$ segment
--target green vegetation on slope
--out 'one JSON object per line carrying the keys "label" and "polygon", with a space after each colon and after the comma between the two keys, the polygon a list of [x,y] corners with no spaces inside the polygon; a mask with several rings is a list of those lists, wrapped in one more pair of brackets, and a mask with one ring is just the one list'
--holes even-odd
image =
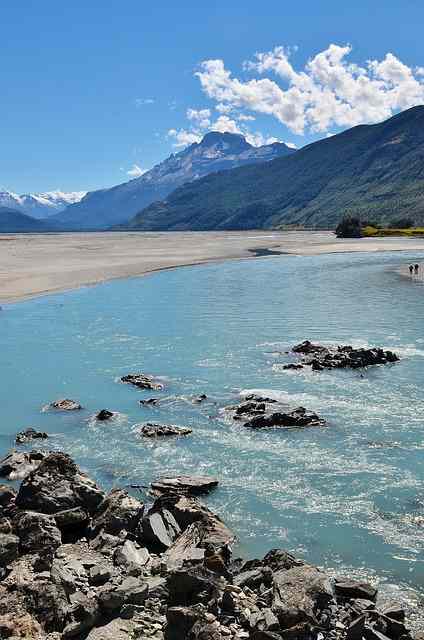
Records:
{"label": "green vegetation on slope", "polygon": [[380,124],[358,126],[332,137],[307,146],[292,155],[263,164],[216,173],[181,187],[172,193],[165,201],[152,204],[137,215],[130,223],[131,228],[143,230],[191,230],[269,228],[289,224],[304,225],[310,227],[334,228],[345,215],[352,215],[382,223],[410,215],[418,223],[424,223],[424,107],[419,106],[408,110]]}

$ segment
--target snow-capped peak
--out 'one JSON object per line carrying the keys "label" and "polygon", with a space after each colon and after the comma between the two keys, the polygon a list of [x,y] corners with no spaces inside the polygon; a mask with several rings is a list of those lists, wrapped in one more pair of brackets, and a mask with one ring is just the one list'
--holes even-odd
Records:
{"label": "snow-capped peak", "polygon": [[60,190],[39,193],[18,195],[8,190],[4,189],[0,191],[0,206],[6,206],[20,211],[35,218],[45,218],[49,216],[63,211],[68,205],[77,203],[86,195],[86,191],[70,192],[64,192]]}

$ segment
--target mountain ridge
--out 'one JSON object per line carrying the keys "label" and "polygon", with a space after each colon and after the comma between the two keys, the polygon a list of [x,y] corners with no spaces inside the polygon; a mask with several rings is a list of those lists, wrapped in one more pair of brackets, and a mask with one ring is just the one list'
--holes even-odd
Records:
{"label": "mountain ridge", "polygon": [[67,229],[81,229],[90,230],[107,228],[126,222],[141,209],[153,202],[165,198],[180,185],[200,179],[211,172],[229,170],[237,166],[267,162],[279,156],[290,155],[294,151],[282,143],[274,143],[258,147],[251,146],[242,135],[229,133],[208,132],[199,143],[193,143],[183,150],[170,156],[139,177],[111,188],[90,192],[78,203],[68,207],[51,220]]}
{"label": "mountain ridge", "polygon": [[77,202],[86,195],[86,191],[72,192],[63,192],[59,190],[48,192],[20,195],[8,190],[4,189],[0,191],[0,206],[17,210],[36,219],[43,219],[58,213],[64,209],[69,205]]}
{"label": "mountain ridge", "polygon": [[369,125],[359,125],[334,136],[309,144],[288,157],[278,158],[264,164],[241,167],[207,176],[195,182],[181,186],[164,201],[155,203],[141,211],[129,224],[127,228],[145,230],[194,230],[268,228],[289,224],[299,224],[320,228],[333,228],[343,215],[352,213],[381,222],[388,221],[395,215],[413,214],[419,223],[424,221],[424,106],[417,106],[400,113],[381,123]]}

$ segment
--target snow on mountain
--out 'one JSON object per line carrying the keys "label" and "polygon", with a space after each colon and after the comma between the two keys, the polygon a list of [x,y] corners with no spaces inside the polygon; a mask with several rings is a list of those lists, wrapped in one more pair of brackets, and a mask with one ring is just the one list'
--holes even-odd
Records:
{"label": "snow on mountain", "polygon": [[7,190],[0,190],[0,206],[17,210],[25,214],[38,219],[42,219],[58,213],[64,210],[68,205],[77,203],[86,195],[85,191],[67,193],[59,190],[49,192],[19,195]]}

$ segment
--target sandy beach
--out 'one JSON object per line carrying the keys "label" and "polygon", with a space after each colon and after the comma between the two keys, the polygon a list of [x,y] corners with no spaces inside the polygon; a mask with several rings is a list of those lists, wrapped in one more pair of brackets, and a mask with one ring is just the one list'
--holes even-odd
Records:
{"label": "sandy beach", "polygon": [[424,251],[424,239],[411,238],[379,238],[339,240],[330,232],[299,232],[250,231],[244,232],[116,233],[18,234],[0,235],[0,303],[14,302],[39,295],[66,290],[86,285],[92,285],[106,280],[136,276],[174,267],[222,260],[251,258],[281,253],[297,255],[312,255],[337,252]]}

